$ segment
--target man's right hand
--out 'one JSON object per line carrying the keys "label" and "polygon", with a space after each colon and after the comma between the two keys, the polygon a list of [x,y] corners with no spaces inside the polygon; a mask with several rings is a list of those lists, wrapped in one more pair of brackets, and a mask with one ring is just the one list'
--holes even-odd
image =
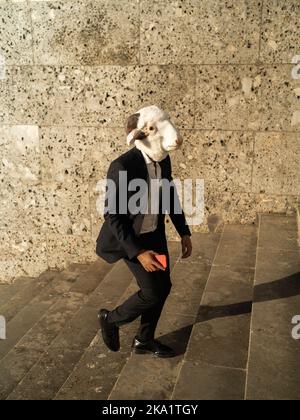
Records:
{"label": "man's right hand", "polygon": [[159,254],[153,251],[149,250],[142,250],[137,256],[137,258],[147,272],[152,272],[156,271],[161,270],[165,271],[164,267],[159,263],[155,257],[155,255],[159,255]]}

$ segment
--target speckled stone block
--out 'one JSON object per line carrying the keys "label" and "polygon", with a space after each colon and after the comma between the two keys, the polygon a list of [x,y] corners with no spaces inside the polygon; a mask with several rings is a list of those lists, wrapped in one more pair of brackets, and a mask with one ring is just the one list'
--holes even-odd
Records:
{"label": "speckled stone block", "polygon": [[[99,195],[96,187],[98,182],[106,179],[107,171],[111,161],[127,150],[125,129],[82,127],[41,127],[41,158],[44,199],[45,217],[43,227],[51,229],[61,233],[77,233],[90,231],[89,217],[91,217],[93,225],[97,231],[103,220],[96,210],[96,201]],[[89,182],[89,192],[86,186]]]}
{"label": "speckled stone block", "polygon": [[124,152],[128,151],[125,139],[126,137],[123,129],[115,129],[102,128],[102,129],[93,131],[93,136],[91,136],[92,145],[91,146],[90,159],[91,167],[89,187],[92,234],[93,239],[97,238],[101,226],[104,221],[102,207],[100,203],[103,203],[104,194],[103,186],[106,182],[107,173],[110,163]]}
{"label": "speckled stone block", "polygon": [[208,129],[239,130],[245,129],[254,130],[260,129],[262,108],[261,103],[261,78],[260,69],[256,66],[233,66],[199,66],[197,69],[197,79],[195,100],[196,104],[195,128]]}
{"label": "speckled stone block", "polygon": [[[250,213],[249,211],[251,208],[252,215],[262,213],[281,213],[289,215],[293,215],[295,212],[295,207],[300,204],[300,199],[299,195],[282,195],[260,194],[256,194],[253,196],[249,193],[248,202],[249,203],[245,203],[245,214]],[[241,197],[241,202],[243,202],[243,197]],[[242,211],[242,205],[240,210]]]}
{"label": "speckled stone block", "polygon": [[253,171],[253,184],[252,188],[254,192],[259,193],[282,194],[283,190],[284,178],[283,176],[286,165],[286,158],[285,154],[286,148],[286,142],[281,133],[258,133],[255,140],[255,155]]}
{"label": "speckled stone block", "polygon": [[103,127],[99,128],[90,128],[88,133],[90,145],[89,154],[90,170],[89,181],[93,184],[106,177],[108,168],[111,162],[122,154],[128,151],[129,149],[126,142],[126,135],[125,128],[116,128]]}
{"label": "speckled stone block", "polygon": [[20,65],[33,64],[32,38],[30,10],[28,2],[24,1],[0,1],[0,8],[1,23],[0,30],[0,55],[4,57],[7,65],[17,64]]}
{"label": "speckled stone block", "polygon": [[91,232],[89,192],[88,184],[72,182],[60,183],[50,182],[33,186],[15,185],[17,186],[8,185],[3,187],[0,192],[0,196],[2,205],[0,209],[0,229],[7,229],[13,226],[25,235],[29,232],[39,233],[44,232],[79,235],[86,234]]}
{"label": "speckled stone block", "polygon": [[82,127],[55,127],[41,127],[40,132],[41,156],[42,177],[43,181],[51,181],[65,183],[71,183],[72,181],[83,182],[87,182],[90,173],[89,162],[89,144],[90,146],[89,129]]}
{"label": "speckled stone block", "polygon": [[[0,76],[1,74],[0,81],[0,124],[10,123],[12,121],[11,116],[11,106],[10,108],[13,85],[13,68],[9,66],[4,66],[0,64]],[[0,59],[1,62],[1,56]]]}
{"label": "speckled stone block", "polygon": [[299,134],[295,133],[257,133],[255,141],[255,156],[253,168],[253,191],[257,193],[263,193],[289,195],[300,195],[300,176],[299,172],[300,152]]}
{"label": "speckled stone block", "polygon": [[299,31],[300,9],[300,2],[297,0],[264,0],[263,5],[261,41],[260,60],[264,63],[290,63],[293,56],[299,54]]}
{"label": "speckled stone block", "polygon": [[141,0],[141,64],[151,64],[155,63],[166,64],[174,63],[179,64],[204,64],[227,63],[255,63],[258,57],[260,16],[261,12],[261,0],[231,0],[224,2],[212,0],[203,1],[199,0],[168,1],[158,0],[151,1]]}
{"label": "speckled stone block", "polygon": [[86,78],[86,97],[87,119],[88,124],[95,125],[104,125],[114,127],[123,127],[128,116],[144,106],[156,104],[170,112],[174,122],[180,126],[189,127],[193,124],[194,104],[195,71],[192,67],[184,66],[145,66],[137,67],[129,66],[125,67],[115,66],[102,66],[97,68],[88,68]]}
{"label": "speckled stone block", "polygon": [[251,175],[253,156],[253,152],[254,134],[250,132],[214,131],[183,130],[184,143],[181,149],[170,155],[173,166],[173,178],[178,177],[182,180],[187,179],[203,179],[205,184],[205,189],[210,191],[235,192],[248,192],[251,187]]}
{"label": "speckled stone block", "polygon": [[120,66],[103,66],[99,67],[88,67],[86,70],[86,102],[87,122],[91,125],[107,125],[113,127],[123,127],[125,120],[130,114],[135,112],[139,102],[137,91],[139,71],[133,66],[122,67]]}
{"label": "speckled stone block", "polygon": [[139,101],[142,107],[155,104],[164,109],[169,113],[174,123],[179,127],[189,128],[193,127],[195,110],[194,97],[196,78],[195,68],[188,66],[181,66],[172,65],[168,66],[140,66],[140,78],[138,83]]}
{"label": "speckled stone block", "polygon": [[34,233],[40,233],[41,229],[41,225],[44,219],[44,210],[41,190],[39,185],[31,185],[27,186],[23,184],[15,184],[17,185],[10,184],[7,179],[6,182],[0,189],[0,199],[1,203],[0,210],[0,229],[8,229],[12,228],[17,229],[25,235],[29,232]]}
{"label": "speckled stone block", "polygon": [[269,194],[239,193],[224,192],[218,192],[211,190],[205,190],[205,216],[203,225],[193,226],[193,232],[205,232],[209,230],[217,231],[225,224],[239,223],[246,224],[256,223],[258,213],[284,213],[293,214],[297,205],[300,200],[299,195],[292,196],[288,196]]}
{"label": "speckled stone block", "polygon": [[292,72],[294,67],[293,65],[279,65],[267,67],[262,70],[262,104],[263,108],[262,117],[262,129],[272,131],[300,131],[300,79],[297,80],[293,78]]}
{"label": "speckled stone block", "polygon": [[82,0],[76,1],[66,1],[32,2],[32,16],[34,40],[34,52],[37,63],[51,65],[86,64],[90,65],[111,64],[137,64],[138,56],[139,34],[138,0],[123,1],[115,0]]}
{"label": "speckled stone block", "polygon": [[80,182],[73,181],[68,183],[44,183],[41,190],[42,192],[42,198],[43,218],[41,227],[44,232],[51,232],[59,234],[78,235],[85,235],[90,232],[90,210],[88,184],[84,184]]}
{"label": "speckled stone block", "polygon": [[297,204],[296,211],[297,222],[298,230],[298,244],[300,247],[300,203],[298,206]]}
{"label": "speckled stone block", "polygon": [[21,232],[16,230],[0,230],[0,282],[8,282],[19,276],[37,276],[42,272],[47,269],[47,257],[46,240],[44,235]]}
{"label": "speckled stone block", "polygon": [[103,212],[104,194],[104,190],[96,183],[90,183],[90,200],[91,216],[92,236],[93,240],[97,239],[101,227],[104,222]]}
{"label": "speckled stone block", "polygon": [[85,73],[84,68],[74,67],[65,67],[24,66],[20,67],[14,67],[12,71],[13,84],[9,91],[9,118],[16,124],[36,124],[55,125],[60,124],[65,125],[82,123],[85,117],[84,78]]}
{"label": "speckled stone block", "polygon": [[71,263],[86,263],[95,261],[98,257],[95,253],[95,244],[90,235],[67,235],[51,234],[47,234],[48,263],[50,268],[58,268],[67,267]]}
{"label": "speckled stone block", "polygon": [[11,186],[18,184],[31,185],[37,184],[40,180],[40,159],[39,136],[39,130],[37,125],[19,125],[17,126],[0,126],[0,154],[1,158],[0,167],[0,181],[2,185],[7,184]]}
{"label": "speckled stone block", "polygon": [[106,176],[107,169],[111,161],[123,152],[127,150],[125,129],[104,128],[71,126],[67,127],[41,127],[40,132],[42,179],[47,182],[49,181],[71,183],[74,181],[81,183],[89,182],[91,180],[99,180]]}

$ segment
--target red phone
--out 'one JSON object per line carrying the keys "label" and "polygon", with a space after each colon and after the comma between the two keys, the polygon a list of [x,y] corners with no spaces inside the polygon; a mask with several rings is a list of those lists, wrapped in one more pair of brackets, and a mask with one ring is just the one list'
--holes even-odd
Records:
{"label": "red phone", "polygon": [[157,260],[163,267],[165,270],[167,267],[167,256],[163,254],[160,254],[155,256]]}

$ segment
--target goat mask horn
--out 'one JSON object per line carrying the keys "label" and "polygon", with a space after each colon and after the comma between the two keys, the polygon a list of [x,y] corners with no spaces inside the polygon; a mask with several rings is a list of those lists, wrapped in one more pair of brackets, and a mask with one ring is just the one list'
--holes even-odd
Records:
{"label": "goat mask horn", "polygon": [[141,140],[147,137],[147,136],[142,130],[137,128],[139,118],[140,114],[136,113],[128,117],[126,125],[127,141],[128,146],[132,145],[135,140]]}

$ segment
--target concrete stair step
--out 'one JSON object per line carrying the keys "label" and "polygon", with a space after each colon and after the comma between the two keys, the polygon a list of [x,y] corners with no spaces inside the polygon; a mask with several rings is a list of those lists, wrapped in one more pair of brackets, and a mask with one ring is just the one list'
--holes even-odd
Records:
{"label": "concrete stair step", "polygon": [[[61,272],[49,270],[40,275],[37,279],[26,288],[16,295],[16,297],[11,299],[11,308],[8,302],[2,312],[6,318],[7,324],[7,339],[0,342],[0,361],[21,339],[47,312],[58,300],[61,297],[70,290],[78,276],[78,272],[81,268],[74,266],[72,270],[70,269]],[[30,292],[32,294],[30,300]]]}
{"label": "concrete stair step", "polygon": [[[87,294],[95,288],[101,281],[109,269],[109,265],[103,262],[103,264],[74,264],[64,271],[48,270],[40,275],[35,281],[31,281],[29,285],[19,291],[7,302],[0,308],[1,315],[5,316],[9,333],[6,341],[0,344],[0,360],[4,353],[4,349],[8,348],[21,334],[25,334],[25,327],[31,327],[33,321],[37,321],[37,317],[50,307],[55,303],[56,299],[66,292],[79,293]],[[81,284],[86,275],[86,285]],[[98,275],[96,275],[96,269],[100,269]],[[31,310],[33,306],[35,310]]]}
{"label": "concrete stair step", "polygon": [[227,225],[224,229],[210,272],[209,277],[192,331],[184,358],[181,364],[172,399],[183,399],[215,400],[231,399],[235,400],[244,398],[245,385],[248,350],[253,287],[257,237],[257,226]]}
{"label": "concrete stair step", "polygon": [[5,316],[7,323],[24,307],[34,298],[40,294],[51,282],[54,278],[59,272],[55,270],[48,270],[43,273],[36,279],[33,281],[29,281],[29,284],[25,287],[20,288],[20,290],[17,290],[15,294],[0,307],[0,314]]}
{"label": "concrete stair step", "polygon": [[[107,399],[123,367],[131,353],[131,347],[132,341],[139,324],[139,319],[134,322],[123,326],[120,330],[120,337],[121,347],[120,352],[114,353],[108,350],[99,334],[98,333],[90,346],[89,346],[68,378],[56,395],[55,399],[63,400],[68,399],[89,399],[100,400]],[[180,255],[180,244],[177,242],[169,241],[170,262],[171,270],[173,269]],[[132,280],[127,289],[117,303],[118,305],[139,289],[134,278]],[[108,309],[112,309],[111,305]]]}
{"label": "concrete stair step", "polygon": [[31,283],[36,280],[36,278],[30,277],[19,277],[11,284],[0,284],[0,308],[5,304],[14,296],[19,292],[24,289]]}
{"label": "concrete stair step", "polygon": [[[40,276],[36,281],[36,286],[33,284],[27,287],[21,295],[18,294],[16,299],[11,298],[12,304],[11,310],[7,304],[3,313],[7,321],[7,327],[6,325],[7,335],[6,340],[0,341],[0,361],[19,341],[40,319],[62,294],[68,291],[70,287],[70,283],[62,279],[60,273],[47,271]],[[30,290],[33,291],[32,300],[29,299],[29,294]]]}
{"label": "concrete stair step", "polygon": [[91,294],[99,285],[109,271],[111,270],[112,266],[103,260],[99,259],[92,263],[86,265],[84,269],[80,268],[76,280],[74,284],[69,291],[73,292],[80,293],[87,295]]}
{"label": "concrete stair step", "polygon": [[0,362],[0,399],[5,399],[13,390],[38,360],[44,355],[45,351],[70,319],[72,318],[74,314],[82,305],[86,298],[82,294],[72,293],[70,292],[65,294],[54,303],[42,317],[20,340],[6,355]]}
{"label": "concrete stair step", "polygon": [[38,361],[25,376],[8,397],[8,399],[53,399],[61,387],[69,376],[87,348],[90,345],[99,329],[97,315],[99,307],[114,306],[118,301],[131,282],[132,276],[127,267],[123,262],[118,262],[108,273],[96,289],[88,296],[87,300],[64,327]]}
{"label": "concrete stair step", "polygon": [[[72,400],[83,399],[106,400],[113,386],[116,381],[123,366],[130,354],[130,347],[135,331],[138,327],[138,321],[134,322],[124,326],[120,331],[120,337],[121,347],[120,351],[116,353],[112,352],[107,348],[102,339],[101,334],[97,333],[90,345],[86,348],[77,363],[53,398],[57,400]],[[133,279],[125,292],[116,304],[116,306],[136,291],[136,285]]]}
{"label": "concrete stair step", "polygon": [[[30,302],[21,309],[7,325],[7,340],[0,342],[0,357],[4,357],[0,362],[0,370],[2,374],[0,378],[0,398],[5,398],[22,379],[27,372],[38,360],[60,331],[87,299],[87,294],[91,291],[102,281],[110,266],[104,262],[89,264],[72,264],[66,270],[59,272],[45,289]],[[44,272],[37,281],[51,278],[50,272]],[[81,284],[86,274],[86,285]],[[73,290],[81,291],[82,293],[77,292]]]}
{"label": "concrete stair step", "polygon": [[217,248],[220,234],[194,234],[194,251],[193,258],[189,261],[180,260],[175,266],[172,273],[173,288],[164,308],[157,330],[157,336],[162,342],[175,348],[177,356],[171,359],[159,359],[146,355],[131,355],[126,362],[108,398],[121,400],[128,399],[170,399],[180,368],[192,327],[207,280],[212,262]]}
{"label": "concrete stair step", "polygon": [[218,399],[300,399],[300,376],[298,342],[291,337],[292,318],[300,312],[300,252],[296,217],[281,215],[259,215],[259,226],[226,225],[221,234],[193,234],[194,250],[192,258],[186,261],[180,260],[180,243],[170,242],[173,288],[164,308],[157,330],[157,338],[176,349],[178,355],[172,359],[158,359],[143,355],[133,355],[130,348],[139,320],[121,328],[121,350],[117,353],[110,352],[103,343],[99,330],[97,312],[102,306],[111,309],[131,295],[138,287],[126,265],[122,261],[112,266],[99,259],[94,264],[73,264],[62,272],[47,271],[37,279],[27,278],[12,285],[0,285],[0,313],[7,316],[8,339],[0,342],[0,399],[122,399]]}
{"label": "concrete stair step", "polygon": [[300,249],[297,242],[297,224],[295,216],[281,216],[261,215],[256,268],[252,317],[246,396],[247,400],[274,399],[300,399],[299,341],[294,340],[291,333],[292,329],[292,318],[296,315],[300,315]]}

